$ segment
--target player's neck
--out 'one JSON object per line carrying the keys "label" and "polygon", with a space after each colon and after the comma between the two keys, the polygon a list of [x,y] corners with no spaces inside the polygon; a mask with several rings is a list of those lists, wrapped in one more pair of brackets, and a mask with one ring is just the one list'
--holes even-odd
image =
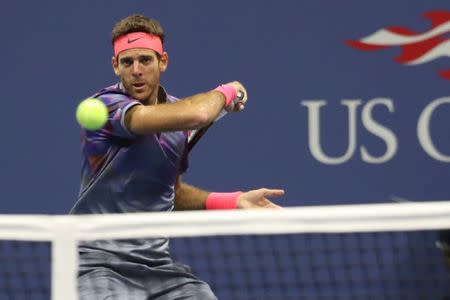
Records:
{"label": "player's neck", "polygon": [[158,104],[158,98],[156,97],[152,98],[154,97],[149,98],[148,100],[146,100],[144,104],[147,105],[154,105]]}
{"label": "player's neck", "polygon": [[159,86],[153,91],[152,91],[151,95],[149,97],[146,102],[148,102],[145,104],[150,105],[154,105],[158,104],[158,92]]}

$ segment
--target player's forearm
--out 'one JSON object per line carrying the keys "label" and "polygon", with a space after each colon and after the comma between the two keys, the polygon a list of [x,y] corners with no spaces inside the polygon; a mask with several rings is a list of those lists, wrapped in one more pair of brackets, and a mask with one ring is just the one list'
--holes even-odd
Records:
{"label": "player's forearm", "polygon": [[175,194],[176,192],[175,203],[175,210],[198,210],[205,209],[205,202],[209,192],[200,189],[182,182],[181,182],[176,185]]}
{"label": "player's forearm", "polygon": [[125,118],[125,122],[128,129],[135,134],[149,134],[157,132],[197,129],[205,126],[212,122],[223,108],[225,101],[225,97],[220,93],[216,91],[210,91],[210,92],[198,94],[184,99],[175,103],[162,104],[146,106],[136,106],[130,109]]}

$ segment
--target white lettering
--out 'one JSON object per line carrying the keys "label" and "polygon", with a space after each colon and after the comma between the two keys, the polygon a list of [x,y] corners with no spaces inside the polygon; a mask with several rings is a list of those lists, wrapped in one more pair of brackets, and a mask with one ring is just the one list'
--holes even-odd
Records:
{"label": "white lettering", "polygon": [[373,119],[372,115],[372,111],[375,105],[383,105],[388,108],[389,112],[394,113],[394,106],[392,100],[387,98],[374,98],[366,103],[362,110],[362,122],[365,128],[374,135],[380,138],[385,142],[386,146],[386,151],[383,155],[379,157],[375,157],[370,154],[367,150],[365,146],[361,146],[361,154],[362,160],[369,163],[378,164],[386,162],[392,158],[397,151],[398,145],[397,139],[394,133],[386,127],[382,126]]}
{"label": "white lettering", "polygon": [[435,109],[439,106],[443,104],[450,104],[450,97],[443,97],[435,100],[428,104],[422,112],[419,118],[417,126],[417,133],[419,141],[421,145],[425,152],[433,158],[439,161],[446,162],[450,162],[450,156],[447,156],[438,151],[434,144],[430,135],[430,123],[432,115]]}
{"label": "white lettering", "polygon": [[308,135],[309,133],[308,144],[309,148],[314,158],[323,163],[332,165],[341,164],[349,160],[352,156],[355,150],[356,144],[356,113],[357,107],[361,104],[361,100],[342,100],[341,104],[347,107],[348,113],[348,146],[345,154],[339,157],[330,157],[325,154],[322,149],[320,139],[320,108],[328,103],[324,100],[307,100],[301,101],[301,105],[306,106],[308,110]]}

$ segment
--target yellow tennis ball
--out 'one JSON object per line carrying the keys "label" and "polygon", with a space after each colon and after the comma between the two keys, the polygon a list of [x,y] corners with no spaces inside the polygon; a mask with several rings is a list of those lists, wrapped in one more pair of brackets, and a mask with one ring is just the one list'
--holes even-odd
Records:
{"label": "yellow tennis ball", "polygon": [[106,123],[108,119],[108,110],[105,104],[101,100],[94,98],[87,98],[80,103],[77,108],[76,113],[76,118],[79,124],[84,128],[88,130],[97,130],[102,128]]}

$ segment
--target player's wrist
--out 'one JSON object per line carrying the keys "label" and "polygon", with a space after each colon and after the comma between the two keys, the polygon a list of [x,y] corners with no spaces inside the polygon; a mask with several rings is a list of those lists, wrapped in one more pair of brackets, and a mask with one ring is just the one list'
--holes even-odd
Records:
{"label": "player's wrist", "polygon": [[225,99],[225,103],[224,107],[228,107],[233,101],[237,96],[237,91],[235,87],[233,85],[229,84],[222,84],[213,90],[216,91],[217,91],[224,95]]}
{"label": "player's wrist", "polygon": [[205,203],[205,207],[207,210],[218,209],[235,209],[239,206],[237,206],[238,198],[242,192],[238,192],[220,193],[214,192],[209,194],[208,195]]}

